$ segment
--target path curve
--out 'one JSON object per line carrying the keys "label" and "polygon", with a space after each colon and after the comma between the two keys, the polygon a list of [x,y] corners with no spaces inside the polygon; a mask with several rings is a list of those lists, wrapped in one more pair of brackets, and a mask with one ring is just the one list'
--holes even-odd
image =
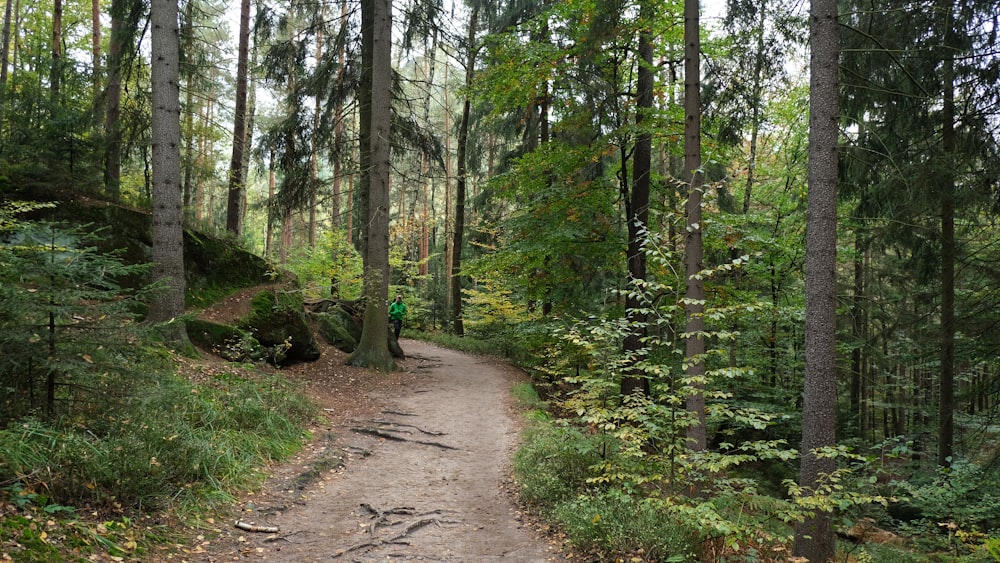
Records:
{"label": "path curve", "polygon": [[402,340],[414,378],[372,416],[350,422],[333,438],[340,450],[353,453],[352,458],[340,469],[314,481],[302,490],[298,501],[260,523],[280,528],[277,534],[247,533],[243,538],[242,554],[270,561],[323,562],[420,561],[475,562],[503,561],[530,563],[558,560],[557,548],[539,536],[513,503],[508,492],[509,459],[518,436],[518,414],[510,407],[510,388],[520,373],[510,366],[412,340]]}

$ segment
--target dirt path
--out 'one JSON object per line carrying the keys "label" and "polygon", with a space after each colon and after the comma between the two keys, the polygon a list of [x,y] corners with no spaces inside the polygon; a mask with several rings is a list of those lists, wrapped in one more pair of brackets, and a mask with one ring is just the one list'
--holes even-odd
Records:
{"label": "dirt path", "polygon": [[[264,492],[245,503],[239,518],[249,524],[277,527],[277,533],[233,529],[187,553],[204,561],[255,559],[270,561],[377,561],[542,562],[560,559],[557,546],[540,537],[513,503],[508,484],[509,460],[518,434],[518,415],[510,405],[510,387],[522,374],[505,364],[470,356],[412,340],[401,341],[407,356],[405,373],[379,377],[396,378],[375,387],[353,402],[349,418],[329,407],[331,423],[299,461],[277,469]],[[324,378],[315,376],[311,387],[322,402]]]}

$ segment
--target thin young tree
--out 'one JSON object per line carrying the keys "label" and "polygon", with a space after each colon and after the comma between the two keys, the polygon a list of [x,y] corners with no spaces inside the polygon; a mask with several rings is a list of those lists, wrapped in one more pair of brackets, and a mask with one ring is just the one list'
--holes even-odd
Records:
{"label": "thin young tree", "polygon": [[[817,449],[835,446],[837,388],[836,383],[836,270],[838,142],[839,127],[838,72],[839,42],[837,0],[812,0],[810,11],[810,99],[806,255],[805,380],[804,384],[800,484],[806,491],[813,491],[835,468],[835,460],[817,455]],[[817,512],[796,527],[793,553],[812,562],[825,563],[834,558],[835,542],[830,515],[824,512]]]}
{"label": "thin young tree", "polygon": [[940,249],[941,311],[940,329],[941,333],[940,364],[939,441],[937,460],[939,466],[946,467],[951,465],[954,446],[955,358],[956,335],[955,288],[956,245],[955,222],[955,156],[956,150],[955,103],[955,66],[954,55],[958,50],[952,2],[943,0],[937,3],[944,18],[944,40],[942,59],[942,81],[941,142],[944,161],[939,174],[940,219],[941,245]]}

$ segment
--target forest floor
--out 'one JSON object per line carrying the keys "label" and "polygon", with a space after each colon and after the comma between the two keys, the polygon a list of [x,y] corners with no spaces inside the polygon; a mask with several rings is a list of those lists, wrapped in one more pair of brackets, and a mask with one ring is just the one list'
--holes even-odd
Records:
{"label": "forest floor", "polygon": [[[509,392],[513,384],[526,378],[523,372],[497,359],[472,356],[406,338],[400,341],[407,358],[398,362],[400,369],[387,375],[344,365],[344,353],[325,345],[320,360],[284,368],[280,373],[300,386],[322,409],[323,418],[312,431],[312,441],[293,458],[266,470],[270,476],[261,489],[245,496],[229,513],[209,522],[208,530],[176,555],[184,561],[368,561],[547,562],[573,557],[560,537],[520,507],[510,474],[510,459],[517,443],[522,419]],[[219,321],[245,306],[248,297],[236,296],[201,315]]]}

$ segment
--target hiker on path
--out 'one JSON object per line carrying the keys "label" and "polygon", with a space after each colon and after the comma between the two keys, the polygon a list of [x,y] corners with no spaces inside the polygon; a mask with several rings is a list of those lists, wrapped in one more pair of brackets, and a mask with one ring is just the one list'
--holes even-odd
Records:
{"label": "hiker on path", "polygon": [[403,320],[407,313],[407,307],[402,299],[402,295],[397,294],[396,298],[390,305],[388,311],[390,321],[393,327],[395,337],[398,341],[400,334]]}

